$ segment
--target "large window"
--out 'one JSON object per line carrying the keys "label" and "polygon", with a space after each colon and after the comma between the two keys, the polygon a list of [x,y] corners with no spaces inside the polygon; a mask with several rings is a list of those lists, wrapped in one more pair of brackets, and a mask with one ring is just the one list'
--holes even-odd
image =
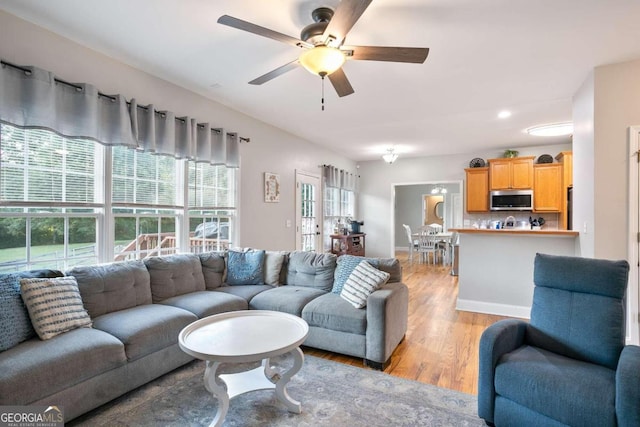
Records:
{"label": "large window", "polygon": [[106,147],[93,141],[68,139],[46,130],[27,130],[2,124],[0,128],[0,273],[38,268],[66,269],[75,265],[143,258],[148,256],[190,251],[217,250],[227,248],[231,235],[236,203],[235,169],[187,161],[121,147]]}
{"label": "large window", "polygon": [[204,163],[188,162],[189,211],[189,242],[190,252],[204,252],[213,250],[220,251],[228,248],[232,234],[233,219],[235,212],[235,176],[232,169],[219,165],[211,165]]}
{"label": "large window", "polygon": [[177,178],[176,169],[177,161],[171,157],[163,156],[122,147],[113,147],[112,152],[112,207],[115,234],[113,251],[115,260],[138,259],[150,256],[164,255],[174,253],[181,249],[176,234],[179,212],[179,207],[176,198]]}

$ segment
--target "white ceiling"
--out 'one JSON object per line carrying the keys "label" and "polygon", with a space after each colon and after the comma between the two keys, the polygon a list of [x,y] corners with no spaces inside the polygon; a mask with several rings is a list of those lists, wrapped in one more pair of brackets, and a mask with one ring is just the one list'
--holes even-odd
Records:
{"label": "white ceiling", "polygon": [[[224,13],[296,37],[311,20],[310,12],[318,6],[336,7],[338,0],[0,0],[0,8],[91,48],[306,139],[329,147],[356,161],[375,159],[391,145],[405,157],[460,153],[567,142],[569,137],[545,138],[528,136],[522,130],[535,124],[571,121],[571,98],[594,67],[640,58],[640,0],[374,0],[347,36],[346,45],[430,47],[430,53],[424,65],[366,61],[348,61],[343,67],[356,93],[339,99],[327,80],[325,87],[326,111],[320,111],[321,81],[300,67],[258,87],[247,82],[298,57],[300,49],[215,23]],[[509,119],[497,119],[498,112],[505,109],[514,113]]]}

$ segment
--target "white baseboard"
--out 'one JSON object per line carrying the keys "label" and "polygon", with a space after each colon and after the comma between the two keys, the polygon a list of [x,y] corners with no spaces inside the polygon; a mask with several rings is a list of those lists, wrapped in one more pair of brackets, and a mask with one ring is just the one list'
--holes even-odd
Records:
{"label": "white baseboard", "polygon": [[457,299],[456,310],[475,312],[479,313],[521,318],[528,319],[530,318],[530,307],[516,306],[478,301]]}

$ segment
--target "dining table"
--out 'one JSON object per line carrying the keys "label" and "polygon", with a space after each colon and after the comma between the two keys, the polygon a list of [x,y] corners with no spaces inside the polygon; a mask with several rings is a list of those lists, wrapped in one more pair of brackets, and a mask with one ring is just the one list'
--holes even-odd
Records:
{"label": "dining table", "polygon": [[[451,264],[452,260],[451,254],[452,254],[452,243],[453,232],[439,232],[434,234],[439,240],[439,242],[444,243],[446,247],[445,253],[445,257],[443,259],[444,264]],[[420,232],[415,232],[417,233],[412,233],[412,237],[419,240],[421,235],[424,233]]]}

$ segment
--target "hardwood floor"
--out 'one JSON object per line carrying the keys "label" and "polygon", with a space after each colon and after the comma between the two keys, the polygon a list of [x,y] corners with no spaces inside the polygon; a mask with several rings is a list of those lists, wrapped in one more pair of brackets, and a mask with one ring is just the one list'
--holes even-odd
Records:
{"label": "hardwood floor", "polygon": [[[404,339],[393,353],[390,364],[384,372],[394,376],[410,379],[472,394],[477,394],[478,356],[478,347],[480,336],[487,326],[505,317],[460,311],[456,311],[455,307],[458,290],[458,277],[450,275],[450,266],[436,266],[417,263],[410,264],[407,259],[407,254],[399,252],[396,255],[403,265],[403,281],[409,288],[409,311],[408,330]],[[339,362],[362,367],[363,363],[361,359],[305,347],[305,353]]]}

